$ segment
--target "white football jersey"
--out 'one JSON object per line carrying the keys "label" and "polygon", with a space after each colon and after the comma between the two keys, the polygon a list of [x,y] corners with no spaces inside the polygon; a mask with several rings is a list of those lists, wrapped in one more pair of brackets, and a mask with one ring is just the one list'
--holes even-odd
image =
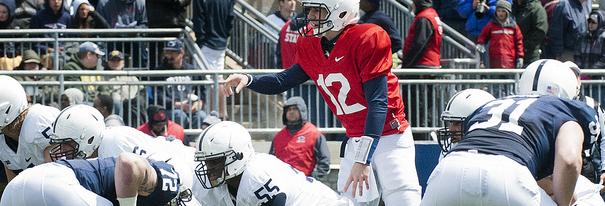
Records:
{"label": "white football jersey", "polygon": [[311,177],[307,177],[301,172],[271,155],[262,153],[257,153],[250,161],[242,175],[235,202],[237,204],[233,204],[233,197],[229,194],[226,183],[212,189],[204,189],[199,181],[195,181],[193,191],[195,198],[201,201],[202,205],[249,206],[257,206],[268,202],[277,196],[285,196],[287,206],[307,205],[328,206],[353,205],[353,203],[348,199],[339,195],[327,186]]}
{"label": "white football jersey", "polygon": [[182,183],[185,188],[192,188],[194,177],[193,173],[194,167],[194,160],[195,148],[185,146],[179,141],[169,141],[162,137],[154,138],[134,128],[125,126],[116,126],[106,128],[103,132],[103,138],[98,149],[98,158],[116,157],[121,153],[125,152],[138,154],[146,158],[158,161],[163,161],[173,165],[175,169],[179,174]]}
{"label": "white football jersey", "polygon": [[0,138],[0,159],[7,168],[11,170],[21,170],[44,163],[44,149],[49,146],[50,136],[49,136],[52,132],[52,124],[60,112],[57,108],[36,104],[30,107],[21,127],[18,144],[17,152],[15,152],[9,148],[3,134]]}

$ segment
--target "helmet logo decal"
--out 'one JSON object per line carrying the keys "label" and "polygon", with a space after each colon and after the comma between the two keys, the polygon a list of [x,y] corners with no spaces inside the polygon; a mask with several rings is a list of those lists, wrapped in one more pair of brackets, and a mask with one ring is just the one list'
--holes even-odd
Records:
{"label": "helmet logo decal", "polygon": [[543,68],[547,61],[548,60],[543,60],[538,67],[534,76],[534,79],[532,87],[532,91],[537,91],[538,89],[539,78],[541,73],[542,68]]}

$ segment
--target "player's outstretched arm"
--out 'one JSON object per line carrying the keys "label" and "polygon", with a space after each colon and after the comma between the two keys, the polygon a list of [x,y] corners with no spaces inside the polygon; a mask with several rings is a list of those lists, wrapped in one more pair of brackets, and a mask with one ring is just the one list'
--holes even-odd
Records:
{"label": "player's outstretched arm", "polygon": [[294,64],[291,68],[284,70],[280,72],[271,74],[255,75],[254,76],[246,74],[231,74],[225,81],[222,93],[226,96],[229,96],[234,94],[233,88],[235,88],[235,93],[239,93],[245,86],[256,92],[264,94],[279,94],[310,79],[308,75],[304,71],[298,64]]}
{"label": "player's outstretched arm", "polygon": [[583,140],[583,132],[581,127],[577,122],[569,121],[562,125],[558,132],[555,144],[555,155],[553,175],[553,200],[559,205],[570,205],[572,199],[575,186],[582,167],[582,160],[581,155]]}
{"label": "player's outstretched arm", "polygon": [[148,162],[147,160],[137,155],[130,153],[121,153],[116,160],[115,175],[115,182],[117,198],[121,206],[135,206],[136,204],[138,195],[146,196],[152,193],[156,185],[157,179],[157,175],[155,171]]}

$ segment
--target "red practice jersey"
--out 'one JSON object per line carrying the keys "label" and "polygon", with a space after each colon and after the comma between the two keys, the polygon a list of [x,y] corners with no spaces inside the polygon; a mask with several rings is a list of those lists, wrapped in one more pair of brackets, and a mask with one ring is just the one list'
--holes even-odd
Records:
{"label": "red practice jersey", "polygon": [[358,137],[364,135],[365,122],[368,110],[368,104],[365,98],[362,84],[374,78],[385,75],[387,79],[388,101],[388,109],[382,135],[402,133],[409,125],[405,117],[404,106],[397,77],[391,71],[392,61],[390,40],[388,34],[378,26],[373,24],[354,24],[345,28],[336,42],[334,47],[327,58],[323,54],[320,37],[299,37],[297,44],[297,56],[296,61],[310,78],[314,81],[328,106],[341,122],[346,130],[347,137]]}

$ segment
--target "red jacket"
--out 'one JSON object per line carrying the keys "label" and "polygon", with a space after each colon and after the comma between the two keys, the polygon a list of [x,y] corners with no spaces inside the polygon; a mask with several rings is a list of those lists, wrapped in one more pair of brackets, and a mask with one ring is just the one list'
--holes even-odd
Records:
{"label": "red jacket", "polygon": [[287,69],[291,67],[295,63],[296,53],[296,44],[297,40],[300,35],[297,30],[293,30],[289,27],[291,27],[291,19],[281,28],[279,35],[280,50],[281,60],[281,65],[283,69]]}
{"label": "red jacket", "polygon": [[489,41],[489,68],[515,68],[516,59],[525,57],[524,56],[523,37],[519,27],[516,23],[510,26],[504,26],[491,20],[483,29],[477,41],[478,44],[485,44],[485,42]]}
{"label": "red jacket", "polygon": [[308,122],[305,122],[301,129],[291,136],[288,129],[284,128],[276,134],[273,143],[274,154],[279,159],[289,164],[302,172],[307,176],[311,176],[316,164],[314,149],[317,140],[321,134],[317,128],[312,124]]}
{"label": "red jacket", "polygon": [[173,137],[180,140],[184,143],[184,128],[178,124],[170,120],[169,119],[166,127],[167,127],[164,134],[155,134],[151,131],[151,127],[148,122],[145,123],[136,128],[140,131],[153,137],[160,136],[169,137]]}
{"label": "red jacket", "polygon": [[[409,28],[408,35],[405,40],[404,45],[403,53],[406,55],[422,55],[414,62],[409,62],[410,66],[417,66],[440,67],[440,52],[442,41],[442,37],[443,31],[441,25],[440,27],[441,22],[437,13],[432,7],[421,10],[417,15]],[[416,24],[418,20],[423,18],[428,20],[430,23],[432,28],[433,34],[428,41],[426,46],[422,54],[415,54],[420,51],[410,51],[415,40],[417,42],[416,35]],[[406,61],[404,64],[408,64]]]}

